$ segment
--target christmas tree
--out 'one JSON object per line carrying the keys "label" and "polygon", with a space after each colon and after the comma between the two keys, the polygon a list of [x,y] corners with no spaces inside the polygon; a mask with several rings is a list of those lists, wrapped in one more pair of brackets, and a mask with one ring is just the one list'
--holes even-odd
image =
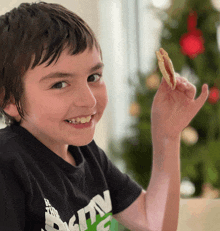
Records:
{"label": "christmas tree", "polygon": [[[181,175],[182,179],[188,178],[195,186],[195,192],[192,196],[196,197],[201,196],[206,196],[207,188],[212,192],[220,188],[220,105],[219,101],[220,78],[220,54],[218,48],[216,26],[219,20],[219,12],[215,9],[210,0],[186,0],[181,7],[176,7],[177,1],[174,0],[173,5],[165,12],[159,12],[158,16],[163,22],[163,27],[161,35],[160,46],[166,50],[173,63],[175,70],[195,85],[197,89],[197,97],[201,92],[201,86],[206,82],[209,86],[210,94],[208,100],[191,122],[183,131],[181,137]],[[121,142],[122,147],[121,156],[125,162],[127,171],[139,183],[145,188],[148,186],[151,174],[152,156],[151,123],[151,107],[153,99],[162,77],[157,65],[156,54],[155,57],[155,65],[149,73],[137,73],[138,84],[135,84],[135,99],[130,108],[130,114],[135,118],[135,122],[131,125],[132,135],[124,138]],[[219,197],[218,192],[211,197]]]}

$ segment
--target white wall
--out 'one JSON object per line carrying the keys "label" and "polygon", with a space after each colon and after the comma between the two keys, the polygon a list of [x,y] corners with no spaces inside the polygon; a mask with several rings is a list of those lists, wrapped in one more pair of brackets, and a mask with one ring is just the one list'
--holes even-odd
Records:
{"label": "white wall", "polygon": [[109,101],[109,108],[107,108],[108,113],[112,116],[107,120],[112,130],[109,130],[109,135],[110,139],[115,138],[113,139],[118,140],[124,135],[127,120],[126,119],[126,115],[128,115],[128,109],[126,103],[129,98],[129,94],[127,84],[128,71],[127,67],[126,36],[126,28],[123,21],[123,5],[121,0],[100,0],[100,28],[101,28],[100,32],[101,38],[100,40],[103,53],[103,59],[105,66],[105,81],[108,87]]}

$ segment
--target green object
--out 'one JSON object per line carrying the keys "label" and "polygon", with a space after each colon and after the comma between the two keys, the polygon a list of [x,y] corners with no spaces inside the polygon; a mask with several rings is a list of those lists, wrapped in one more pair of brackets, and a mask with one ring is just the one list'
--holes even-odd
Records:
{"label": "green object", "polygon": [[114,219],[112,219],[111,224],[110,230],[113,231],[118,231],[118,222]]}

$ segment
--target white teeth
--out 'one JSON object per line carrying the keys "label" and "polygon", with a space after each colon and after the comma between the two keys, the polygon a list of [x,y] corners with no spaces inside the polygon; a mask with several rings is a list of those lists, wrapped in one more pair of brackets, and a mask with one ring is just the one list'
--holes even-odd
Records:
{"label": "white teeth", "polygon": [[87,116],[89,117],[75,118],[77,119],[68,120],[69,124],[70,123],[76,124],[89,122],[91,120],[91,116]]}

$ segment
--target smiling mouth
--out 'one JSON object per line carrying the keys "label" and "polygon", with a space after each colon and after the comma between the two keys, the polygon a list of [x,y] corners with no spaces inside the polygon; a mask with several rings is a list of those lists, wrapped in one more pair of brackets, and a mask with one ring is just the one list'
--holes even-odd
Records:
{"label": "smiling mouth", "polygon": [[67,122],[73,124],[82,124],[89,123],[91,120],[93,116],[89,115],[91,116],[83,117],[79,117],[74,119],[68,120],[64,120]]}

